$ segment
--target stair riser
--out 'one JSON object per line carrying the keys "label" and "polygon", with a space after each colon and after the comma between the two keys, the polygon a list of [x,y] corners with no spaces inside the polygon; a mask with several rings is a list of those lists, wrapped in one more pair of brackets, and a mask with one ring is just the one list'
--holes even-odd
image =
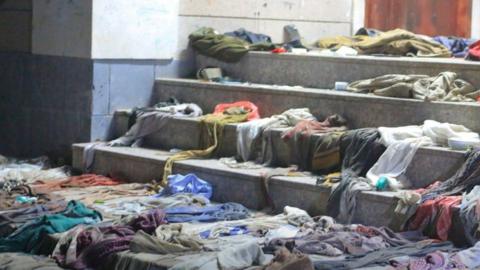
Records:
{"label": "stair riser", "polygon": [[271,84],[298,85],[306,87],[333,89],[336,81],[343,81],[348,82],[375,77],[387,74],[424,74],[433,76],[444,71],[452,71],[458,73],[460,77],[480,88],[480,78],[478,74],[480,66],[474,62],[460,63],[455,60],[447,59],[390,58],[376,57],[327,57],[292,55],[279,55],[259,53],[249,53],[237,63],[226,63],[207,57],[199,55],[196,61],[198,69],[205,67],[221,67],[228,76],[246,81],[257,83]]}
{"label": "stair riser", "polygon": [[322,119],[333,114],[340,114],[346,118],[350,127],[355,128],[387,126],[400,126],[421,124],[427,119],[464,125],[475,131],[480,132],[480,121],[476,121],[480,113],[480,106],[476,103],[434,103],[412,100],[385,98],[359,94],[352,94],[331,90],[316,90],[312,89],[294,90],[277,89],[272,87],[264,88],[254,87],[232,86],[204,83],[181,83],[171,80],[158,80],[156,84],[156,100],[164,100],[173,95],[182,101],[197,103],[206,112],[211,112],[218,103],[231,102],[241,100],[248,100],[256,104],[259,108],[260,114],[264,117],[282,113],[286,110],[293,108],[308,107],[317,118]]}

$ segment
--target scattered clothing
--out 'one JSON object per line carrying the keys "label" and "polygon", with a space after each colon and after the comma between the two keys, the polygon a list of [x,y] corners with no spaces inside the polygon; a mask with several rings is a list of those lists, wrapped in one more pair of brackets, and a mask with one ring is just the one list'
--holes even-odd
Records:
{"label": "scattered clothing", "polygon": [[478,241],[480,233],[479,231],[480,215],[480,186],[475,186],[471,191],[467,193],[463,193],[462,200],[460,207],[460,219],[464,229],[465,235],[467,241],[470,245],[474,245]]}
{"label": "scattered clothing", "polygon": [[342,132],[347,130],[346,126],[347,122],[342,116],[336,114],[328,117],[322,122],[319,122],[315,120],[303,120],[299,122],[292,128],[282,133],[282,139],[288,140],[292,138],[295,134],[299,133],[303,136],[309,136],[315,134],[321,134],[333,132]]}
{"label": "scattered clothing", "polygon": [[171,175],[173,170],[173,165],[175,161],[185,160],[195,158],[207,158],[215,154],[216,149],[221,149],[221,147],[223,136],[223,132],[225,125],[233,123],[240,123],[248,120],[249,114],[244,112],[243,110],[240,111],[236,110],[236,112],[229,112],[225,114],[210,114],[201,118],[201,123],[200,123],[202,131],[201,136],[202,136],[201,140],[205,146],[205,148],[201,150],[190,150],[177,153],[167,159],[163,173],[162,184],[166,185],[169,175]]}
{"label": "scattered clothing", "polygon": [[479,134],[471,131],[471,130],[461,125],[446,123],[442,123],[432,120],[426,120],[422,126],[387,127],[379,127],[378,129],[381,135],[382,143],[387,146],[400,142],[408,142],[418,144],[421,146],[448,146],[448,138],[462,138],[472,140],[480,140]]}
{"label": "scattered clothing", "polygon": [[348,131],[342,136],[340,145],[342,158],[342,178],[339,184],[333,190],[329,198],[327,207],[329,215],[336,218],[342,222],[350,223],[353,219],[356,205],[356,195],[361,191],[372,189],[364,177],[370,169],[377,161],[386,148],[380,143],[380,134],[377,129],[367,129]]}
{"label": "scattered clothing", "polygon": [[446,47],[430,38],[425,36],[412,33],[402,29],[396,29],[389,31],[380,33],[376,36],[358,35],[352,37],[338,36],[339,37],[323,38],[316,42],[316,47],[327,49],[337,49],[342,46],[351,47],[355,49],[361,54],[371,54],[394,55],[406,56],[429,57],[450,57],[451,53]]}
{"label": "scattered clothing", "polygon": [[275,48],[274,44],[267,42],[263,42],[252,44],[239,38],[218,34],[214,29],[203,27],[194,32],[189,35],[190,44],[194,50],[201,54],[218,59],[219,60],[227,62],[237,62],[246,54],[250,51],[269,51]]}
{"label": "scattered clothing", "polygon": [[255,160],[255,159],[260,158],[262,163],[268,164],[273,163],[273,153],[270,153],[271,149],[264,149],[264,147],[269,147],[270,143],[268,142],[262,141],[262,136],[264,132],[275,128],[290,127],[294,126],[303,120],[317,120],[310,112],[309,108],[299,108],[297,109],[290,109],[279,115],[275,115],[270,117],[244,123],[237,125],[237,151],[243,161]]}
{"label": "scattered clothing", "polygon": [[395,258],[403,256],[424,256],[435,251],[446,251],[446,252],[455,250],[452,244],[449,242],[436,243],[430,240],[426,240],[421,242],[408,244],[392,248],[376,250],[377,251],[372,251],[366,254],[348,256],[342,260],[329,261],[323,260],[314,263],[316,270],[341,270],[358,269],[363,267],[386,266],[389,264],[389,260]]}
{"label": "scattered clothing", "polygon": [[358,93],[369,93],[380,96],[403,98],[410,98],[428,101],[440,101],[463,102],[475,102],[480,95],[480,90],[477,90],[473,85],[466,81],[459,78],[457,74],[453,72],[447,71],[441,73],[436,76],[430,77],[426,75],[409,75],[393,74],[383,75],[375,78],[356,81],[351,83],[347,87],[347,91]]}
{"label": "scattered clothing", "polygon": [[452,222],[453,214],[453,208],[460,205],[462,199],[461,196],[440,196],[436,198],[428,200],[418,206],[415,214],[409,222],[408,228],[411,230],[420,230],[430,237],[437,237],[443,241],[447,241]]}
{"label": "scattered clothing", "polygon": [[468,49],[468,53],[466,59],[469,60],[476,61],[480,61],[480,40],[471,44]]}
{"label": "scattered clothing", "polygon": [[213,114],[216,115],[238,115],[247,114],[247,120],[249,121],[261,118],[258,111],[258,107],[254,104],[248,101],[236,101],[238,102],[230,103],[225,103],[216,105]]}
{"label": "scattered clothing", "polygon": [[40,250],[40,243],[43,237],[49,234],[64,232],[80,224],[93,224],[101,221],[102,217],[98,212],[87,208],[81,203],[74,201],[70,201],[64,211],[54,214],[42,216],[30,222],[19,228],[12,234],[5,238],[0,238],[0,252],[27,252],[35,254],[45,254],[45,250]]}
{"label": "scattered clothing", "polygon": [[239,204],[235,203],[224,203],[226,204],[221,204],[202,207],[178,207],[166,209],[167,219],[169,223],[190,222],[194,221],[201,222],[212,222],[217,221],[236,220],[248,218],[251,215],[249,210],[243,206]]}
{"label": "scattered clothing", "polygon": [[107,143],[108,146],[125,146],[140,147],[142,144],[145,137],[149,135],[162,130],[170,118],[175,117],[188,117],[188,118],[201,116],[203,114],[202,109],[197,105],[192,103],[190,104],[181,104],[163,107],[155,107],[150,110],[146,110],[139,116],[137,116],[135,123],[124,136]]}
{"label": "scattered clothing", "polygon": [[223,35],[239,38],[251,44],[260,43],[272,43],[272,41],[270,37],[266,35],[262,34],[255,33],[248,31],[243,28],[231,32],[228,32]]}
{"label": "scattered clothing", "polygon": [[53,259],[47,257],[41,256],[35,256],[29,255],[22,253],[0,253],[0,269],[5,270],[62,270]]}
{"label": "scattered clothing", "polygon": [[444,46],[449,49],[449,50],[452,54],[453,57],[462,58],[463,58],[467,55],[469,46],[476,41],[472,39],[471,39],[449,36],[434,36],[433,39]]}

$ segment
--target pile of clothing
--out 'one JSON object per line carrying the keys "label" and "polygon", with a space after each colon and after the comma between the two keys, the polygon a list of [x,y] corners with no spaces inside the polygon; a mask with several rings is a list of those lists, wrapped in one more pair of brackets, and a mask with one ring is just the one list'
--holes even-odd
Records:
{"label": "pile of clothing", "polygon": [[420,75],[412,75],[392,74],[384,75],[374,78],[356,81],[349,84],[346,90],[355,93],[365,93],[380,96],[402,98],[409,98],[430,101],[470,102],[476,102],[480,96],[480,90],[476,89],[472,84],[460,78],[456,73],[447,71],[441,73],[436,76]]}

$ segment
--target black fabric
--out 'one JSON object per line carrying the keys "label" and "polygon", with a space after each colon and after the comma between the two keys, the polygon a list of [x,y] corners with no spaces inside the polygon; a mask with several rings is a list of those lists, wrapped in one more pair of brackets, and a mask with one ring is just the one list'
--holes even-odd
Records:
{"label": "black fabric", "polygon": [[350,184],[351,181],[355,181],[355,178],[364,177],[368,171],[376,162],[386,149],[384,145],[380,142],[381,136],[377,129],[369,128],[360,129],[348,131],[341,137],[340,150],[342,162],[342,179],[337,187],[332,192],[329,198],[327,207],[329,215],[333,217],[338,216],[340,209],[340,200],[345,190]]}
{"label": "black fabric", "polygon": [[476,150],[477,151],[471,151],[466,154],[466,160],[459,170],[452,177],[445,181],[440,183],[438,186],[432,188],[422,195],[422,201],[440,195],[444,196],[448,196],[459,195],[464,192],[470,192],[475,186],[480,184],[480,151]]}

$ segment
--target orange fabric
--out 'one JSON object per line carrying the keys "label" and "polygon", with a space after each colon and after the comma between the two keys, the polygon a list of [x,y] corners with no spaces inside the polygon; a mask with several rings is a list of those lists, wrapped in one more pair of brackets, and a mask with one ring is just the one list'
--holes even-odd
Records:
{"label": "orange fabric", "polygon": [[223,114],[227,109],[237,107],[243,108],[244,110],[248,111],[248,115],[247,119],[248,121],[253,120],[261,118],[258,111],[258,107],[254,104],[248,101],[237,101],[239,102],[229,103],[225,103],[216,105],[214,112],[214,114]]}
{"label": "orange fabric", "polygon": [[122,184],[120,181],[103,176],[94,174],[85,174],[78,176],[73,176],[66,179],[62,179],[45,181],[38,181],[33,184],[36,191],[37,190],[52,190],[65,188],[72,187],[78,187],[101,186],[110,186]]}

